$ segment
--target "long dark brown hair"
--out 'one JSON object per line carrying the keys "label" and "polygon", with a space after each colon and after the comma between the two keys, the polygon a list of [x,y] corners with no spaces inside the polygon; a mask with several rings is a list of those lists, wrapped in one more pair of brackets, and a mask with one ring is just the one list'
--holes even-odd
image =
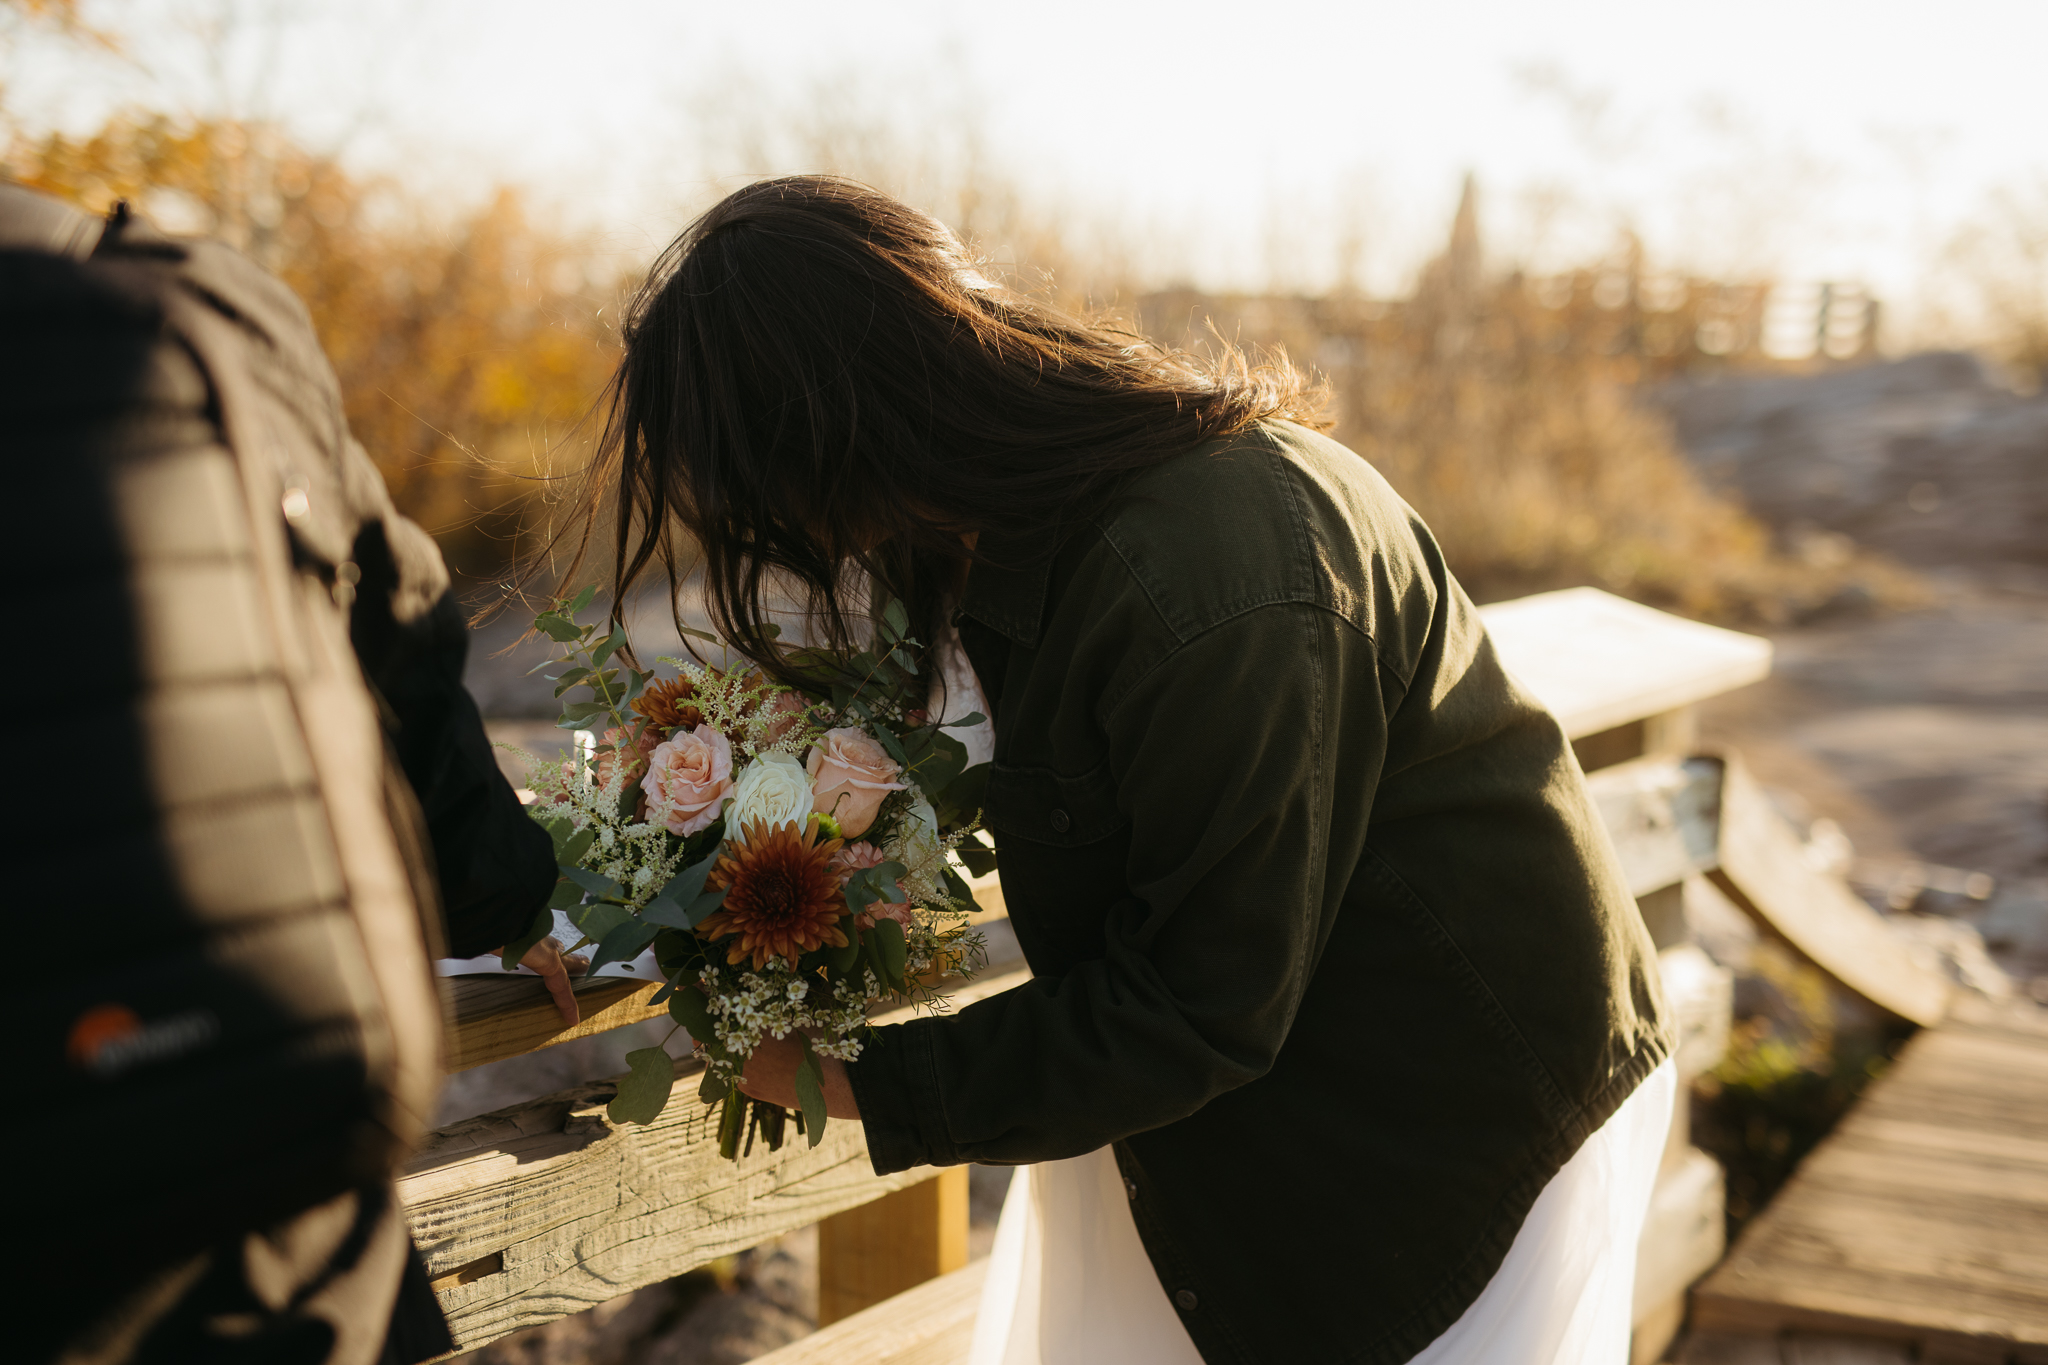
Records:
{"label": "long dark brown hair", "polygon": [[625,320],[623,360],[605,396],[606,425],[580,506],[581,532],[565,581],[583,565],[604,505],[612,507],[614,621],[642,573],[660,561],[680,620],[679,581],[694,548],[701,561],[707,609],[721,636],[769,671],[785,677],[780,648],[763,626],[776,599],[806,612],[810,641],[833,648],[866,645],[871,606],[885,594],[904,601],[921,635],[971,558],[963,534],[1079,524],[1133,474],[1268,417],[1317,422],[1317,394],[1283,358],[1255,366],[1228,345],[1215,365],[1159,350],[1134,335],[1066,315],[987,279],[957,237],[935,219],[864,185],[831,176],[800,176],[758,182],[729,196],[688,227],[655,264]]}

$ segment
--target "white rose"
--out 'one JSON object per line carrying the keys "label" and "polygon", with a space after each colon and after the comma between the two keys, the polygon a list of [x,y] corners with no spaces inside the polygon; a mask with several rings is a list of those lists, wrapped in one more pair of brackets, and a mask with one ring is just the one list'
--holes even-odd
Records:
{"label": "white rose", "polygon": [[760,823],[772,826],[804,823],[813,809],[813,784],[805,769],[793,756],[781,752],[758,756],[746,767],[734,784],[732,799],[725,812],[727,838],[736,837],[751,824]]}

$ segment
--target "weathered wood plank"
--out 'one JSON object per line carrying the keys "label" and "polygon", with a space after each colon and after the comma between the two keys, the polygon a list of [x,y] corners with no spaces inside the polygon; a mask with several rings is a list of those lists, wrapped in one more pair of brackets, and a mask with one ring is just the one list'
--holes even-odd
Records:
{"label": "weathered wood plank", "polygon": [[575,983],[581,1017],[575,1026],[565,1026],[544,984],[536,977],[508,975],[501,977],[485,976],[442,978],[451,1021],[446,1037],[445,1069],[452,1073],[622,1027],[665,1014],[665,1007],[647,1004],[659,984],[614,978],[589,978]]}
{"label": "weathered wood plank", "polygon": [[1947,1011],[1952,989],[1940,972],[1916,962],[1907,947],[1846,884],[1811,867],[1800,839],[1771,805],[1736,754],[1723,755],[1718,856],[1710,875],[1723,892],[1768,932],[1850,990],[1886,1010],[1923,1027],[1939,1022]]}
{"label": "weathered wood plank", "polygon": [[[878,1179],[872,1173],[859,1123],[835,1120],[815,1150],[798,1137],[773,1154],[760,1147],[736,1164],[719,1159],[707,1109],[695,1097],[698,1062],[677,1062],[678,1089],[665,1112],[649,1126],[612,1125],[602,1111],[614,1087],[606,1081],[587,1085],[438,1130],[399,1180],[400,1193],[431,1277],[441,1279],[496,1256],[499,1268],[444,1289],[439,1296],[463,1350],[510,1332],[558,1318],[933,1177],[930,1169]],[[1029,979],[1011,950],[982,976],[952,991],[961,1006]],[[909,1016],[901,1010],[878,1016],[883,1023]]]}
{"label": "weathered wood plank", "polygon": [[915,1288],[754,1360],[753,1365],[961,1365],[967,1359],[988,1264],[985,1259]]}
{"label": "weathered wood plank", "polygon": [[2048,1025],[2037,1012],[2015,1009],[2002,1017],[1975,1009],[1919,1036],[1745,1232],[1729,1259],[1695,1293],[1695,1325],[1711,1333],[1768,1337],[1788,1331],[1829,1332],[1914,1343],[1918,1359],[2048,1360]]}
{"label": "weathered wood plank", "polygon": [[1587,776],[1588,790],[1620,860],[1631,894],[1639,898],[1678,884],[1686,877],[1715,867],[1719,854],[1719,819],[1722,773],[1718,760],[1650,758],[1606,768]]}
{"label": "weathered wood plank", "polygon": [[819,1223],[819,1326],[838,1322],[928,1281],[964,1268],[968,1259],[969,1207],[968,1167],[958,1166],[942,1170],[932,1179],[830,1217]]}
{"label": "weathered wood plank", "polygon": [[1575,588],[1484,606],[1479,612],[1506,666],[1560,721],[1574,740],[1678,709],[1764,678],[1769,671],[1773,649],[1768,640],[1693,622],[1590,588]]}

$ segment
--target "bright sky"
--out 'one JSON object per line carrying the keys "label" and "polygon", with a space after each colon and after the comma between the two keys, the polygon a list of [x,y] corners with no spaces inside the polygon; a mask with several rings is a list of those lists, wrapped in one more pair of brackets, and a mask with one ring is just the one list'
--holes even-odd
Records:
{"label": "bright sky", "polygon": [[[161,95],[273,114],[351,154],[461,194],[499,177],[521,180],[626,241],[665,239],[707,191],[693,118],[718,97],[789,107],[820,79],[853,79],[941,141],[977,119],[992,157],[1072,213],[1121,222],[1160,277],[1191,275],[1209,285],[1326,284],[1346,221],[1362,226],[1366,282],[1391,288],[1441,236],[1464,171],[1479,177],[1490,246],[1542,264],[1611,242],[1617,221],[1635,223],[1659,258],[1706,269],[1866,280],[1903,302],[1933,254],[1991,187],[2048,175],[2048,1],[1729,0],[1681,5],[1662,0],[1256,0],[1252,3],[1037,0],[1003,6],[892,0],[708,4],[693,0],[87,0],[86,13],[125,33],[148,72],[33,46],[12,54],[10,100],[18,110],[81,127],[117,103]],[[224,77],[208,73],[188,32],[191,15],[239,15]],[[792,167],[719,164],[725,173]]]}

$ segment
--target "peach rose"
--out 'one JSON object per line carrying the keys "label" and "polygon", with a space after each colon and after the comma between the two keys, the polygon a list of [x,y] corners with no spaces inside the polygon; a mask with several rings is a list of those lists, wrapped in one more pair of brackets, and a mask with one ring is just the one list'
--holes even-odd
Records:
{"label": "peach rose", "polygon": [[649,769],[641,784],[648,800],[649,818],[659,822],[677,836],[687,836],[704,830],[718,818],[723,801],[732,792],[732,754],[729,740],[710,725],[701,724],[656,746],[648,759]]}
{"label": "peach rose", "polygon": [[766,700],[766,710],[772,718],[761,742],[765,745],[779,741],[801,725],[809,704],[801,693],[793,692],[781,692]]}
{"label": "peach rose", "polygon": [[609,784],[614,764],[623,754],[626,765],[626,779],[629,783],[644,775],[648,758],[661,741],[658,732],[651,726],[643,728],[637,742],[632,741],[631,732],[615,727],[606,729],[601,736],[601,745],[609,746],[609,751],[598,753],[596,761],[596,779],[599,786]]}
{"label": "peach rose", "polygon": [[814,810],[834,816],[845,838],[856,838],[867,831],[873,823],[880,805],[889,793],[908,789],[900,779],[900,767],[871,735],[858,728],[844,727],[828,730],[811,750],[807,768],[815,787]]}

